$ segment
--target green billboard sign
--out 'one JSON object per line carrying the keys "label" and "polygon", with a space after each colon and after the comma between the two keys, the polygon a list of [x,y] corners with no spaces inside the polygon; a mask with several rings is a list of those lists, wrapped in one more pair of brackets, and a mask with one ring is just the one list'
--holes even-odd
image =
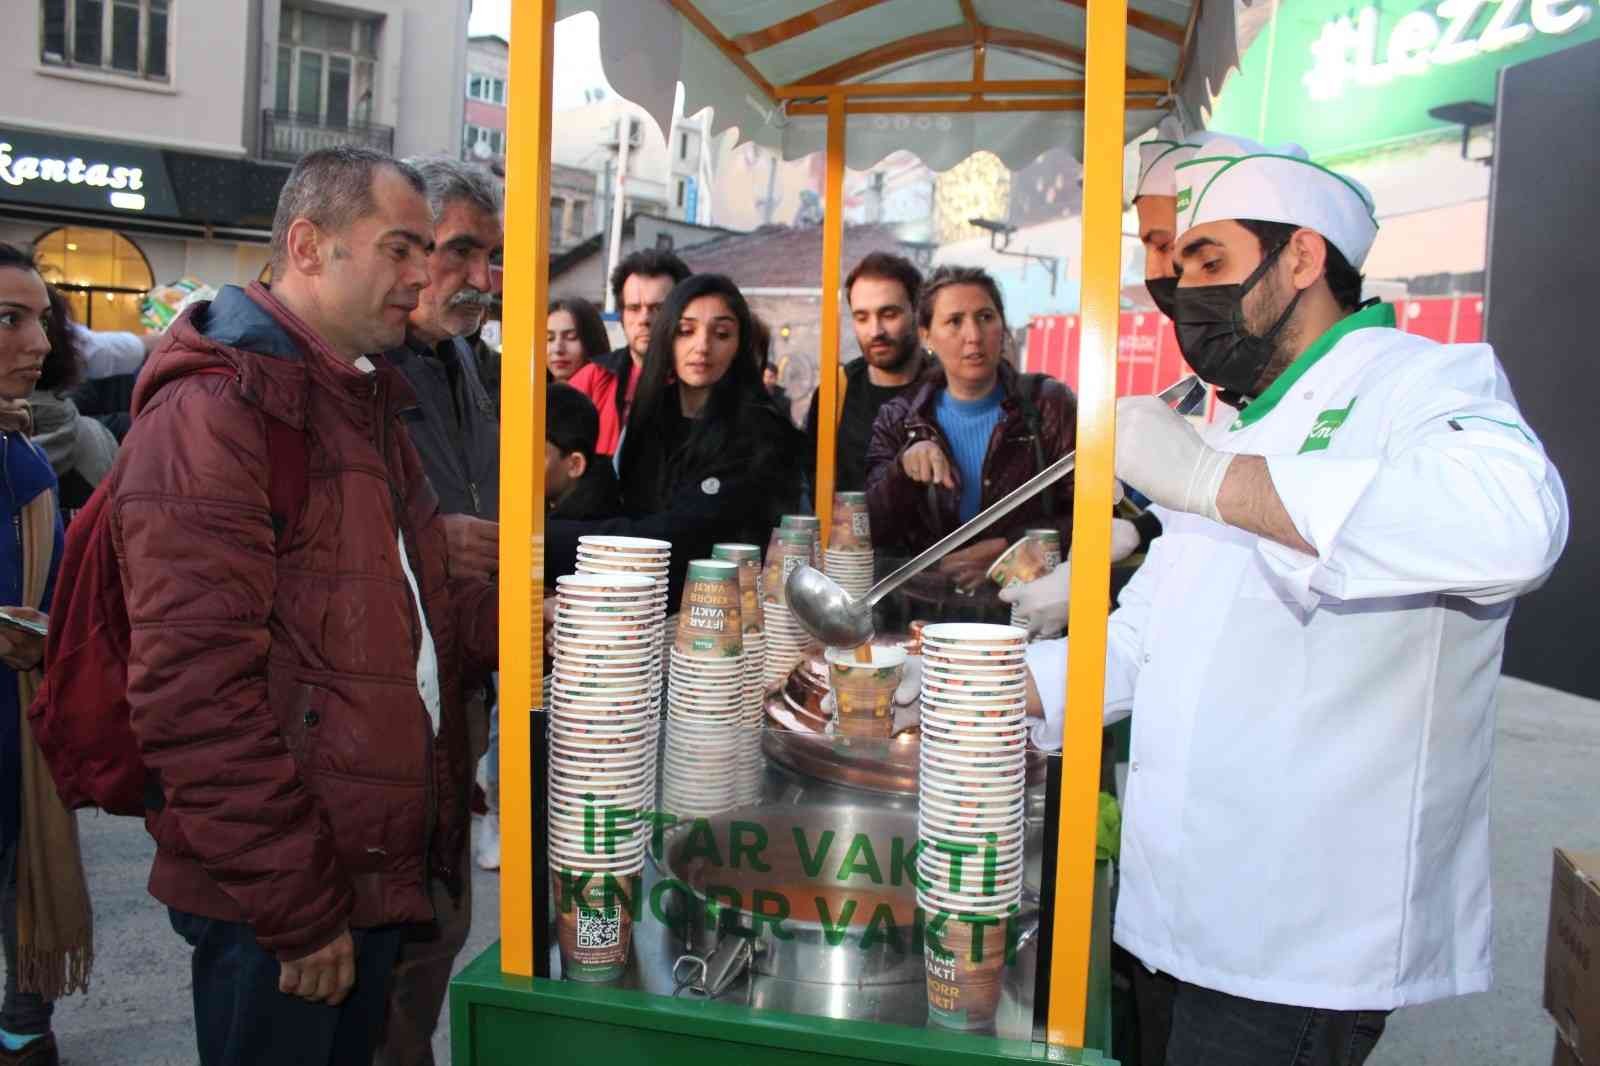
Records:
{"label": "green billboard sign", "polygon": [[1298,141],[1317,159],[1347,155],[1423,134],[1456,127],[1428,115],[1429,108],[1465,101],[1494,104],[1498,69],[1600,37],[1600,0],[1382,0],[1366,4],[1335,0],[1279,0],[1276,13],[1254,41],[1218,100],[1207,126],[1273,143]]}

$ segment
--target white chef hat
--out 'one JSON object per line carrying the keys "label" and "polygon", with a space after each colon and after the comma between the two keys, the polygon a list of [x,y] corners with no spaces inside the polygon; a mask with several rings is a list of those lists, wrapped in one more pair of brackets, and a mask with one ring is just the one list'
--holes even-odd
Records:
{"label": "white chef hat", "polygon": [[[1177,168],[1193,159],[1199,150],[1214,143],[1223,142],[1261,152],[1267,151],[1266,147],[1248,139],[1214,131],[1201,131],[1176,139],[1154,139],[1140,144],[1140,170],[1134,200],[1144,195],[1177,196]],[[1295,144],[1285,147],[1304,158],[1304,150]]]}
{"label": "white chef hat", "polygon": [[1360,183],[1310,161],[1296,144],[1261,151],[1260,146],[1241,138],[1217,138],[1177,167],[1178,236],[1199,225],[1215,221],[1245,219],[1285,223],[1314,230],[1340,251],[1353,267],[1360,270],[1378,231],[1371,194]]}
{"label": "white chef hat", "polygon": [[1134,196],[1135,200],[1144,195],[1175,196],[1175,169],[1178,157],[1187,158],[1192,154],[1184,151],[1186,145],[1178,141],[1163,139],[1154,139],[1139,144],[1140,168]]}

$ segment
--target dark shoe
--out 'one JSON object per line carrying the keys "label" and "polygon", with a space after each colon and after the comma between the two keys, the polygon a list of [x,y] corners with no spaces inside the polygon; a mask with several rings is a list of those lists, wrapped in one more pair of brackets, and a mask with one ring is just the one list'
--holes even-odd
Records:
{"label": "dark shoe", "polygon": [[52,1034],[46,1034],[40,1038],[29,1043],[20,1051],[10,1051],[0,1045],[0,1066],[59,1066],[60,1061],[56,1042]]}

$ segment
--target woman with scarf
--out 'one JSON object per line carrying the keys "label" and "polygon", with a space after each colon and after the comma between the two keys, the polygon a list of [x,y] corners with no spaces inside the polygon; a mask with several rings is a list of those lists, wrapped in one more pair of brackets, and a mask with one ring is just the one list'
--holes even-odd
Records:
{"label": "woman with scarf", "polygon": [[54,286],[48,286],[51,307],[47,333],[50,345],[37,385],[28,402],[32,418],[31,439],[48,460],[59,482],[59,501],[64,523],[69,523],[76,512],[81,509],[114,462],[119,444],[113,432],[99,421],[81,414],[71,394],[83,377],[84,362],[72,324],[70,308]]}
{"label": "woman with scarf", "polygon": [[[28,727],[25,712],[37,685],[44,640],[12,625],[0,625],[0,924],[6,963],[4,999],[0,1009],[0,1064],[55,1065],[59,1057],[50,1027],[53,999],[87,987],[92,957],[91,917],[74,816],[64,808]],[[0,244],[0,481],[0,613],[44,623],[64,537],[56,497],[56,477],[44,455],[28,441],[31,420],[26,400],[42,379],[51,347],[47,331],[51,318],[50,295],[30,256],[12,245]]]}

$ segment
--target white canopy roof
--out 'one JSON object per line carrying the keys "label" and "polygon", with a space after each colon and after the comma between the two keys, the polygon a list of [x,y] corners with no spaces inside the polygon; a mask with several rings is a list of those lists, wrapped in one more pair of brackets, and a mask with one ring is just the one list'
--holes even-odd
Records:
{"label": "white canopy roof", "polygon": [[[646,108],[663,131],[671,127],[677,82],[684,83],[684,114],[714,108],[713,133],[737,126],[739,137],[796,158],[824,149],[825,118],[789,113],[782,99],[785,87],[972,81],[976,46],[983,45],[985,81],[1083,78],[1086,0],[559,0],[560,17],[590,10],[597,15],[606,79],[617,92]],[[1130,140],[1171,114],[1184,129],[1200,128],[1199,117],[1239,58],[1233,0],[1129,0],[1127,74],[1144,88],[1126,117],[1126,139]],[[1052,147],[1065,146],[1081,157],[1082,115],[1077,111],[854,115],[848,119],[847,164],[865,170],[896,149],[911,150],[933,169],[947,169],[980,149],[992,152],[1018,170]],[[986,97],[1000,101],[1012,94],[989,92]]]}

